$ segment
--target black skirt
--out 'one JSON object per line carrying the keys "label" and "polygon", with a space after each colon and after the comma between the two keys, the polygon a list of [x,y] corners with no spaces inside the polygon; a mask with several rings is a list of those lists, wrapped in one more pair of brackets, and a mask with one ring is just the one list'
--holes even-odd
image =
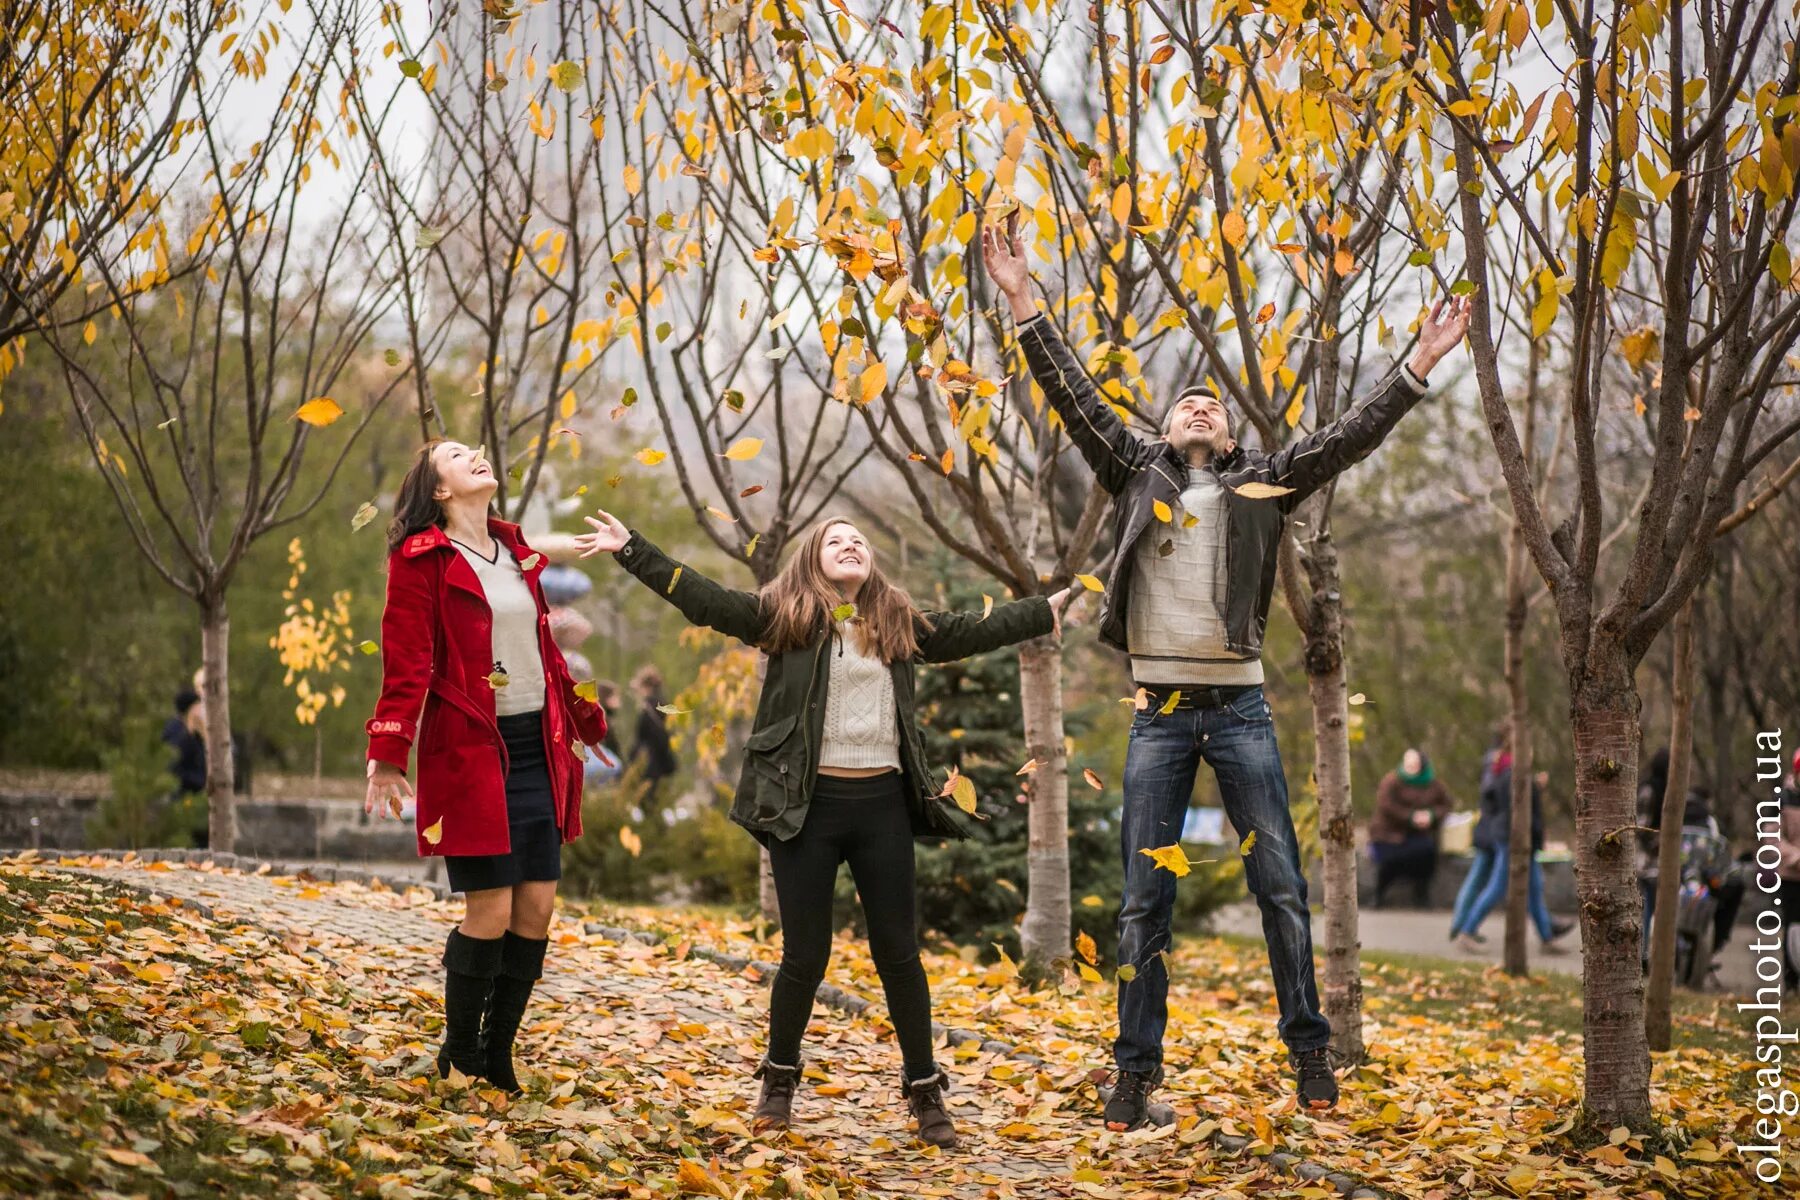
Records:
{"label": "black skirt", "polygon": [[557,823],[543,735],[541,710],[498,717],[498,727],[507,751],[509,763],[505,789],[511,849],[507,854],[445,857],[450,890],[460,893],[510,887],[525,881],[559,881],[561,873],[561,841]]}

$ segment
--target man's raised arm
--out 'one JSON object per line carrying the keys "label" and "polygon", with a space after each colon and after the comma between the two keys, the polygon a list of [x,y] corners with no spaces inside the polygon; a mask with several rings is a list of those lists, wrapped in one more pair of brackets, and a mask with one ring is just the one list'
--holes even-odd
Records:
{"label": "man's raised arm", "polygon": [[1052,323],[1038,311],[1025,263],[1022,236],[1013,227],[1008,233],[991,224],[982,230],[984,257],[990,278],[1006,297],[1032,374],[1104,490],[1116,495],[1153,454],[1153,447],[1133,434],[1105,400]]}

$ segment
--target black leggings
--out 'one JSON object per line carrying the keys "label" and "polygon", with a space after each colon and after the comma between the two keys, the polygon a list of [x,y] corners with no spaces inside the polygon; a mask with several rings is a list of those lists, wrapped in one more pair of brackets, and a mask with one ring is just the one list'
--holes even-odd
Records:
{"label": "black leggings", "polygon": [[915,924],[915,884],[912,829],[899,772],[859,780],[817,775],[808,812],[800,832],[787,841],[771,840],[769,848],[783,931],[783,957],[772,985],[768,1059],[778,1065],[794,1065],[831,952],[833,894],[839,863],[848,862],[863,907],[872,957],[881,980],[908,1079],[924,1078],[935,1071],[928,982],[920,961]]}

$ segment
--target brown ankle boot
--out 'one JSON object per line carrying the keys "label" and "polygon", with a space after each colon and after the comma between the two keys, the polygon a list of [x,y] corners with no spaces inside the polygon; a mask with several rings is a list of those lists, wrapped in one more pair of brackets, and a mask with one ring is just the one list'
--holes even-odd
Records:
{"label": "brown ankle boot", "polygon": [[801,1076],[801,1065],[785,1066],[773,1063],[765,1058],[754,1072],[753,1077],[762,1079],[762,1087],[752,1126],[756,1132],[787,1128],[791,1120],[793,1098]]}
{"label": "brown ankle boot", "polygon": [[920,1139],[945,1149],[953,1149],[957,1144],[957,1135],[953,1121],[944,1104],[943,1095],[949,1084],[947,1074],[940,1069],[924,1078],[907,1082],[903,1072],[903,1091],[910,1112],[917,1122],[917,1133]]}

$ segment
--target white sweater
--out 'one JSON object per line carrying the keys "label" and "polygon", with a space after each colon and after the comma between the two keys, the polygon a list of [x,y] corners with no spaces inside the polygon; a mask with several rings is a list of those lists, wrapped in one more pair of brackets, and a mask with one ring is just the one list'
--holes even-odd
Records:
{"label": "white sweater", "polygon": [[860,630],[852,630],[847,622],[838,622],[833,643],[829,648],[830,668],[819,766],[853,768],[899,767],[899,722],[890,666],[862,650]]}

